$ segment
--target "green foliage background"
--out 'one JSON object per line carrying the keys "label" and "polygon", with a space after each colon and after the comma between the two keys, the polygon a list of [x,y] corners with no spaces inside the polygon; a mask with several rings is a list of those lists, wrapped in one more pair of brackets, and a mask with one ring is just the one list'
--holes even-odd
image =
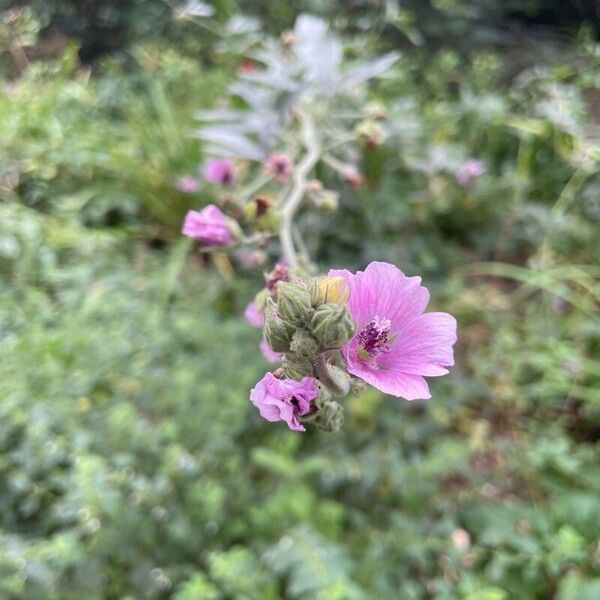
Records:
{"label": "green foliage background", "polygon": [[[120,53],[101,57],[90,67],[79,63],[76,44],[66,43],[50,57],[19,67],[4,26],[0,113],[0,599],[292,599],[417,598],[488,600],[515,598],[594,599],[600,597],[600,477],[597,442],[600,429],[598,285],[599,191],[598,102],[600,47],[584,30],[565,45],[528,43],[535,53],[477,46],[466,55],[451,47],[413,46],[421,21],[405,12],[379,38],[366,34],[370,46],[406,45],[400,63],[371,93],[386,106],[398,131],[386,149],[362,149],[367,185],[359,191],[342,188],[341,209],[330,216],[304,215],[307,242],[323,266],[360,267],[373,258],[392,261],[409,273],[420,273],[432,291],[433,308],[452,312],[460,322],[456,365],[450,376],[432,381],[432,401],[412,404],[368,391],[346,402],[346,427],[341,435],[298,434],[260,420],[246,393],[267,367],[257,350],[258,335],[239,316],[261,282],[258,271],[227,279],[195,253],[178,232],[184,210],[208,203],[209,196],[181,194],[173,185],[177,175],[195,172],[203,153],[190,134],[196,110],[216,104],[238,61],[210,32],[173,39],[168,32],[132,40]],[[449,165],[471,156],[484,160],[486,171],[470,188],[457,185]],[[21,15],[17,37],[29,53],[41,15]],[[268,3],[276,18],[287,24],[286,3]],[[465,3],[455,2],[453,8],[456,22],[463,22]]]}

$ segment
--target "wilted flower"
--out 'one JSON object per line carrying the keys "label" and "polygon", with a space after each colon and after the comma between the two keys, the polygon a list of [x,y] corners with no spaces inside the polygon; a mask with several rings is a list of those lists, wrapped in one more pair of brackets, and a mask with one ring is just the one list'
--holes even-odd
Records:
{"label": "wilted flower", "polygon": [[187,236],[197,239],[207,245],[227,245],[233,242],[235,239],[230,226],[225,216],[217,206],[210,204],[200,211],[196,211],[192,210],[188,211],[185,217],[182,229],[182,233]]}
{"label": "wilted flower", "polygon": [[245,310],[244,315],[251,326],[255,327],[262,327],[264,322],[264,314],[258,307],[256,302],[252,301],[247,305]]}
{"label": "wilted flower", "polygon": [[281,362],[282,356],[280,353],[274,351],[269,345],[267,341],[264,339],[259,343],[259,348],[264,358],[269,362],[275,364]]}
{"label": "wilted flower", "polygon": [[269,273],[264,275],[266,287],[271,295],[275,295],[278,285],[281,281],[285,282],[289,281],[289,270],[287,264],[280,260],[275,266],[273,270]]}
{"label": "wilted flower", "polygon": [[293,172],[293,164],[291,159],[287,154],[281,153],[272,153],[265,162],[265,170],[273,175],[277,181],[284,182],[290,178]]}
{"label": "wilted flower", "polygon": [[273,422],[281,420],[285,421],[290,429],[297,431],[306,431],[299,421],[298,417],[307,414],[311,408],[311,403],[318,395],[316,380],[312,377],[306,377],[300,381],[288,379],[278,379],[269,371],[256,385],[250,392],[250,400],[258,409],[262,417],[268,421]]}
{"label": "wilted flower", "polygon": [[176,179],[175,186],[177,189],[183,193],[193,193],[199,190],[200,186],[200,183],[198,179],[194,177],[189,175],[184,175],[186,176],[181,176]]}
{"label": "wilted flower", "polygon": [[458,183],[463,186],[467,186],[476,178],[483,174],[485,170],[483,162],[477,159],[469,158],[458,167],[456,174],[456,178]]}
{"label": "wilted flower", "polygon": [[448,372],[447,367],[453,365],[453,352],[452,347],[456,340],[456,320],[450,314],[439,312],[422,313],[429,300],[429,292],[421,283],[421,277],[407,277],[394,265],[382,262],[371,262],[365,270],[353,274],[345,270],[334,270],[329,272],[329,276],[343,276],[350,287],[349,310],[356,324],[356,333],[342,349],[348,371],[383,392],[410,400],[431,398],[425,376],[441,376]]}
{"label": "wilted flower", "polygon": [[206,161],[203,167],[203,175],[207,182],[225,185],[230,185],[234,183],[235,179],[235,172],[233,163],[227,159],[211,159]]}

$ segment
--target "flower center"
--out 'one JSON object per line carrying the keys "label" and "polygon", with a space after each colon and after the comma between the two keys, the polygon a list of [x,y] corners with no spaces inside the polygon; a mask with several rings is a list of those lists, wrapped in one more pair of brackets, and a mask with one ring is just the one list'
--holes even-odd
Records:
{"label": "flower center", "polygon": [[389,319],[381,318],[376,314],[371,320],[358,334],[359,345],[358,356],[364,360],[373,358],[382,353],[387,353],[390,351],[389,338],[389,333],[391,326],[391,322]]}
{"label": "flower center", "polygon": [[293,395],[289,395],[284,398],[284,402],[290,404],[295,407],[296,410],[299,410],[300,406],[299,401],[297,397]]}

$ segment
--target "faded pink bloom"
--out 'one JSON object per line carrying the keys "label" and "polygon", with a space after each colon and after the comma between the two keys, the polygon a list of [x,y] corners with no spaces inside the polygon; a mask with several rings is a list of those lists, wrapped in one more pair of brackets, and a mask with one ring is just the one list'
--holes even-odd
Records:
{"label": "faded pink bloom", "polygon": [[251,326],[255,327],[262,327],[264,320],[264,313],[258,309],[258,307],[255,301],[248,303],[243,314]]}
{"label": "faded pink bloom", "polygon": [[210,159],[205,162],[203,168],[203,175],[207,182],[225,185],[230,185],[234,183],[235,179],[235,172],[233,163],[227,159]]}
{"label": "faded pink bloom", "polygon": [[256,250],[240,249],[235,255],[241,264],[245,268],[253,268],[261,266],[265,263],[267,259],[267,255],[261,250]]}
{"label": "faded pink bloom", "polygon": [[306,377],[300,381],[289,379],[278,379],[269,371],[256,385],[250,392],[250,400],[258,409],[262,417],[268,421],[273,422],[281,420],[285,421],[290,429],[297,431],[306,431],[299,421],[298,417],[307,414],[311,408],[311,401],[317,397],[318,391],[315,378]]}
{"label": "faded pink bloom", "polygon": [[269,362],[275,364],[280,363],[282,358],[281,354],[274,351],[269,345],[267,341],[264,339],[259,343],[259,348],[264,358]]}
{"label": "faded pink bloom", "polygon": [[189,175],[184,175],[186,176],[181,176],[176,179],[175,186],[177,189],[183,193],[193,193],[199,190],[200,186],[200,183],[198,179],[194,177]]}
{"label": "faded pink bloom", "polygon": [[269,156],[265,162],[265,170],[273,175],[277,181],[284,182],[290,178],[293,172],[293,164],[291,159],[287,154],[281,153],[274,153]]}
{"label": "faded pink bloom", "polygon": [[275,296],[278,284],[281,280],[285,282],[289,281],[289,271],[286,259],[280,259],[270,273],[265,273],[264,275],[266,287],[271,296]]}
{"label": "faded pink bloom", "polygon": [[342,349],[348,371],[383,392],[409,400],[430,398],[429,388],[423,376],[441,376],[448,372],[447,367],[453,365],[453,352],[452,347],[456,340],[456,320],[450,314],[439,312],[423,313],[429,299],[429,292],[421,283],[421,277],[407,277],[394,265],[383,262],[371,262],[365,270],[353,274],[345,270],[331,270],[329,276],[343,276],[350,288],[348,307],[357,327],[355,335]]}
{"label": "faded pink bloom", "polygon": [[468,186],[476,178],[480,176],[484,173],[485,169],[483,162],[477,159],[469,158],[458,167],[456,174],[456,178],[458,183],[463,186]]}
{"label": "faded pink bloom", "polygon": [[200,211],[191,210],[187,212],[183,222],[182,233],[187,236],[197,239],[206,245],[227,245],[233,242],[235,238],[232,233],[226,218],[219,208],[212,204],[210,204]]}
{"label": "faded pink bloom", "polygon": [[471,539],[470,535],[466,530],[461,528],[457,528],[452,531],[451,538],[452,542],[454,546],[457,550],[464,551],[469,548],[471,543]]}
{"label": "faded pink bloom", "polygon": [[364,182],[364,177],[356,165],[349,164],[344,167],[342,171],[342,175],[344,179],[351,187],[356,188],[361,186]]}

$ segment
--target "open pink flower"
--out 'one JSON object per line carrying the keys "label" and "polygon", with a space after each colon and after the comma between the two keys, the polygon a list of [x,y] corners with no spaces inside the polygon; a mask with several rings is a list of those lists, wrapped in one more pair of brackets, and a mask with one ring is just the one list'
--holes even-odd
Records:
{"label": "open pink flower", "polygon": [[244,315],[250,325],[254,327],[262,327],[264,322],[264,314],[258,307],[255,301],[253,301],[247,304]]}
{"label": "open pink flower", "polygon": [[348,307],[356,323],[356,333],[342,350],[349,372],[367,382],[383,392],[409,400],[430,398],[430,392],[424,376],[441,376],[448,372],[447,367],[453,365],[453,352],[452,347],[456,340],[456,320],[450,314],[439,312],[423,313],[429,299],[429,292],[421,283],[421,277],[407,277],[394,265],[383,262],[371,262],[365,270],[353,274],[345,270],[331,270],[329,276],[343,276],[351,289]]}
{"label": "open pink flower", "polygon": [[315,378],[306,377],[300,381],[289,379],[278,379],[269,371],[256,385],[250,392],[250,400],[258,409],[262,417],[268,421],[273,422],[281,420],[285,421],[290,429],[297,431],[306,431],[299,421],[298,417],[306,414],[310,411],[311,403],[318,395],[318,391]]}
{"label": "open pink flower", "polygon": [[205,162],[203,168],[203,175],[207,182],[225,185],[232,185],[235,181],[235,172],[233,163],[227,159],[210,159]]}
{"label": "open pink flower", "polygon": [[485,170],[483,162],[477,159],[469,158],[462,163],[458,168],[456,174],[456,178],[459,184],[463,186],[468,186],[475,179],[483,174]]}
{"label": "open pink flower", "polygon": [[227,245],[233,242],[234,238],[229,225],[225,216],[217,206],[210,204],[200,211],[196,211],[192,210],[188,211],[185,217],[182,229],[182,233],[187,236],[197,239],[206,245]]}

